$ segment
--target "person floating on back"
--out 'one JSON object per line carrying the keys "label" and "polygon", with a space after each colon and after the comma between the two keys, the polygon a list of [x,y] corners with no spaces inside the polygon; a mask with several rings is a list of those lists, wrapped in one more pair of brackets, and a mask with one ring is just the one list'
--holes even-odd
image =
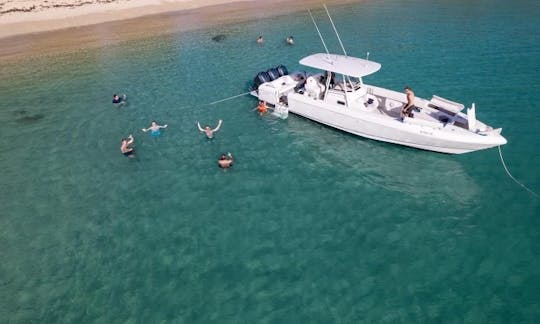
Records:
{"label": "person floating on back", "polygon": [[220,128],[222,124],[222,120],[220,119],[219,118],[218,125],[213,129],[208,125],[203,128],[201,126],[199,122],[197,120],[197,126],[199,130],[200,131],[205,133],[208,139],[212,139],[214,135],[214,132],[217,132]]}
{"label": "person floating on back", "polygon": [[125,94],[117,95],[119,94],[113,94],[113,96],[112,103],[118,106],[122,105],[126,103],[127,97]]}
{"label": "person floating on back", "polygon": [[234,159],[231,153],[229,152],[226,154],[221,154],[220,158],[218,159],[218,163],[219,167],[225,169],[230,167],[233,165]]}
{"label": "person floating on back", "polygon": [[160,131],[161,128],[165,128],[169,125],[158,125],[156,121],[152,121],[150,127],[145,129],[144,127],[142,130],[142,131],[146,132],[150,130],[151,131],[151,135],[155,137],[160,136],[161,132]]}
{"label": "person floating on back", "polygon": [[123,155],[129,158],[135,158],[135,151],[133,147],[130,146],[133,144],[134,140],[133,136],[131,134],[127,137],[129,138],[123,138],[121,142],[121,145],[120,150]]}

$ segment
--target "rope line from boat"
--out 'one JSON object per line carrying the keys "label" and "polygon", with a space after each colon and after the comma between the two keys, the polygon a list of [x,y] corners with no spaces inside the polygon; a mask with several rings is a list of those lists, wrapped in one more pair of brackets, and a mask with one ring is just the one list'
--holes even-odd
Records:
{"label": "rope line from boat", "polygon": [[501,148],[502,147],[498,146],[499,153],[502,164],[506,172],[511,179],[516,183],[522,187],[530,193],[538,198],[540,198],[540,195],[530,189],[513,177],[506,165],[503,158]]}
{"label": "rope line from boat", "polygon": [[230,97],[223,99],[218,100],[213,102],[202,104],[191,104],[179,106],[175,107],[175,109],[182,108],[195,108],[200,107],[213,105],[222,102],[227,101],[233,99],[250,94],[250,92],[246,92],[244,93]]}
{"label": "rope line from boat", "polygon": [[244,93],[230,97],[223,99],[212,102],[206,105],[213,105],[222,102],[226,101],[239,97],[244,96],[250,94],[250,92],[246,92]]}

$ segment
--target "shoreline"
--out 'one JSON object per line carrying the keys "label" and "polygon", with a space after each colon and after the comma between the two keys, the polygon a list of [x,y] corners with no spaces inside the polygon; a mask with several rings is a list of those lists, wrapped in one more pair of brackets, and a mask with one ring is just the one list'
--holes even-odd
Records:
{"label": "shoreline", "polygon": [[[302,11],[308,8],[322,8],[321,0],[303,0],[292,2],[285,0],[277,0],[270,2],[258,0],[174,0],[167,1],[151,0],[137,0],[136,4],[129,0],[104,0],[108,3],[96,3],[101,0],[92,0],[90,4],[73,7],[50,8],[44,11],[34,12],[16,11],[0,15],[0,58],[4,59],[54,53],[84,48],[92,48],[155,35],[192,30],[220,24],[226,24],[270,17]],[[335,5],[359,2],[358,0],[326,0],[327,5]],[[57,0],[46,0],[36,1],[24,0],[16,3],[50,3]]]}
{"label": "shoreline", "polygon": [[154,0],[71,0],[62,2],[58,0],[24,0],[20,1],[8,0],[0,0],[0,15],[0,39],[13,36],[40,32],[60,30],[70,28],[79,27],[129,19],[175,11],[181,11],[201,8],[211,6],[253,1],[249,0],[173,0],[166,1]]}

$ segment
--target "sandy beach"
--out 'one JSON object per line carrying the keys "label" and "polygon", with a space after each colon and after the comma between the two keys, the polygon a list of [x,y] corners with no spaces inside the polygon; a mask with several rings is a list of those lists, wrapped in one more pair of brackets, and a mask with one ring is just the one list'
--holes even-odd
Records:
{"label": "sandy beach", "polygon": [[[5,58],[67,50],[74,48],[101,46],[123,40],[149,36],[154,34],[201,28],[209,25],[263,18],[313,8],[319,8],[323,6],[320,0],[303,0],[297,1],[277,0],[271,1],[249,0],[81,0],[63,1],[59,0],[0,0],[0,38],[3,42],[0,46],[0,57]],[[325,2],[329,5],[356,2],[349,0],[331,0]]]}

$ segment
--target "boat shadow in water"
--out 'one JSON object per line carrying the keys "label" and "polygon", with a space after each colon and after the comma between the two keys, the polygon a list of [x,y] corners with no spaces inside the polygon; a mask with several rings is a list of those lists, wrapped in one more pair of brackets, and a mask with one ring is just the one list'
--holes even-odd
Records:
{"label": "boat shadow in water", "polygon": [[452,204],[470,205],[474,202],[481,189],[468,174],[463,166],[453,155],[439,154],[412,148],[404,148],[403,146],[367,139],[334,129],[298,116],[293,116],[288,119],[286,128],[290,133],[291,150],[305,150],[307,146],[313,153],[318,164],[332,168],[349,169],[352,177],[360,178],[361,182],[371,184],[386,190],[400,192],[405,198],[420,199],[431,199]]}

